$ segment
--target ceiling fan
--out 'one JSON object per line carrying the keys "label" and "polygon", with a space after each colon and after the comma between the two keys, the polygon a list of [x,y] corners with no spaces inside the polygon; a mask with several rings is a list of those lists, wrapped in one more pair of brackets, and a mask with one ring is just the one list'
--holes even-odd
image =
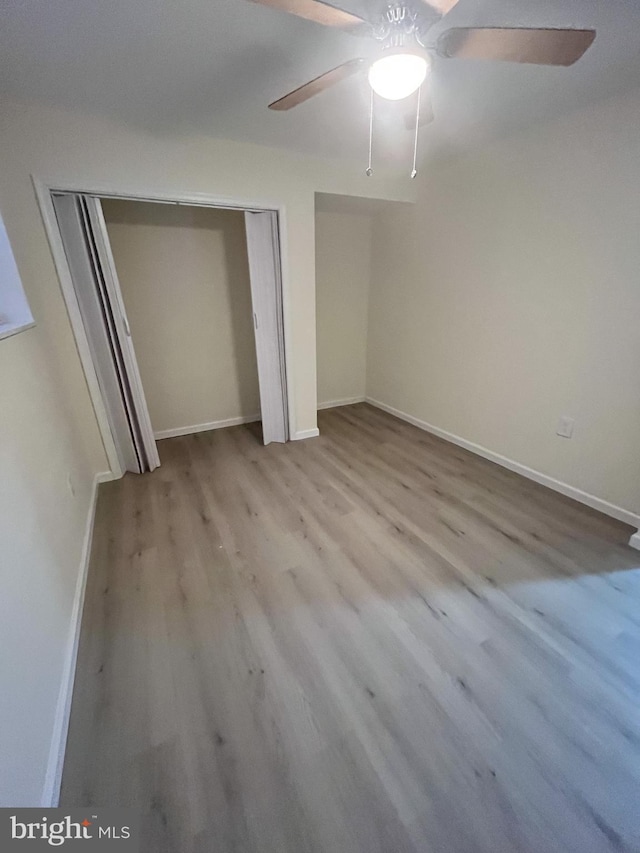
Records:
{"label": "ceiling fan", "polygon": [[[372,59],[354,58],[328,71],[268,105],[270,109],[281,111],[290,109],[349,77],[366,71],[373,92],[388,100],[401,100],[416,92],[425,80],[430,69],[432,54],[445,58],[477,59],[546,65],[569,66],[576,62],[592,44],[596,34],[594,30],[571,28],[453,27],[445,30],[434,43],[429,38],[430,29],[457,4],[458,0],[396,0],[382,5],[374,0],[360,1],[358,14],[343,8],[350,0],[339,3],[328,0],[252,0],[259,4],[282,10],[320,24],[341,29],[359,36],[370,36],[379,42],[378,54]],[[427,102],[414,118],[407,117],[406,124],[409,129],[433,119],[432,107]]]}

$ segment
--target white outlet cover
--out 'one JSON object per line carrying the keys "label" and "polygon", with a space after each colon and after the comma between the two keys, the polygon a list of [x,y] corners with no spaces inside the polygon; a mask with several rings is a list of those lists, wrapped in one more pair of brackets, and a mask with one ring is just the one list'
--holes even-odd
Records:
{"label": "white outlet cover", "polygon": [[559,420],[556,432],[558,436],[566,438],[572,438],[575,422],[573,418],[566,416],[562,416]]}

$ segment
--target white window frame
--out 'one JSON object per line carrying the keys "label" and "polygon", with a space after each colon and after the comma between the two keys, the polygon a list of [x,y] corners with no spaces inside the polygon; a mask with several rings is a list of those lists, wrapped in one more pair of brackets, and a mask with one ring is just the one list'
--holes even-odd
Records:
{"label": "white window frame", "polygon": [[35,322],[32,315],[26,295],[24,291],[11,245],[1,214],[0,215],[0,340],[10,337],[35,326]]}

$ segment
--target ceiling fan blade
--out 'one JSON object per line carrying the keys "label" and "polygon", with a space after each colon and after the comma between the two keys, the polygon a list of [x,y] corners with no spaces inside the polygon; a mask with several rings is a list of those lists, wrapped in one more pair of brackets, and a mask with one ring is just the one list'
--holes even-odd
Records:
{"label": "ceiling fan blade", "polygon": [[496,60],[543,65],[570,66],[580,58],[594,41],[596,34],[595,30],[574,29],[499,28],[453,28],[444,32],[438,41],[437,49],[441,56],[452,58]]}
{"label": "ceiling fan blade", "polygon": [[353,27],[364,23],[364,19],[326,3],[315,0],[251,0],[255,3],[284,11],[302,18],[327,26],[341,28]]}
{"label": "ceiling fan blade", "polygon": [[288,110],[311,98],[347,78],[359,72],[366,62],[363,58],[357,58],[348,61],[301,86],[269,105],[269,109],[280,111]]}
{"label": "ceiling fan blade", "polygon": [[[420,107],[419,122],[419,127],[433,122],[434,118],[433,105],[429,93],[421,99]],[[407,130],[415,130],[416,126],[416,111],[415,106],[412,110],[405,113],[404,122]]]}
{"label": "ceiling fan blade", "polygon": [[460,0],[422,0],[423,3],[440,14],[442,16],[446,15]]}

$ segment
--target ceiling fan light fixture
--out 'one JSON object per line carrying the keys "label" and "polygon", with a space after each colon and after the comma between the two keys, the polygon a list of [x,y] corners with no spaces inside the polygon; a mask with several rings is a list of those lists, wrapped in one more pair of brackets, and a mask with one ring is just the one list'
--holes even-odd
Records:
{"label": "ceiling fan light fixture", "polygon": [[415,51],[394,50],[385,53],[382,57],[374,61],[369,68],[368,75],[369,83],[376,94],[388,100],[400,100],[414,93],[423,83],[430,69],[430,63],[427,54]]}

